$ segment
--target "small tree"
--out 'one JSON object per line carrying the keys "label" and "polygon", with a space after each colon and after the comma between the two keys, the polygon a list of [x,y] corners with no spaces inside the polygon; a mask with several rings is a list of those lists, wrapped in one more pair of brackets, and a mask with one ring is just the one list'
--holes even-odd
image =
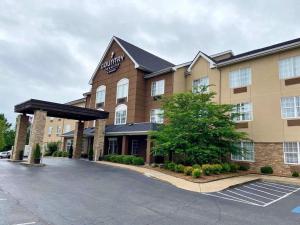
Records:
{"label": "small tree", "polygon": [[51,142],[47,143],[47,150],[45,155],[47,156],[51,156],[54,152],[58,151],[59,149],[60,142]]}
{"label": "small tree", "polygon": [[73,145],[71,145],[68,151],[68,158],[70,158],[71,159],[73,155]]}
{"label": "small tree", "polygon": [[200,163],[212,163],[225,161],[230,153],[234,154],[241,153],[241,150],[235,143],[248,139],[246,133],[237,131],[233,119],[237,115],[232,113],[234,106],[225,104],[218,104],[212,101],[216,94],[213,92],[207,92],[207,87],[203,87],[199,93],[184,93],[176,94],[170,97],[165,97],[162,99],[164,114],[168,122],[164,125],[161,125],[157,131],[151,132],[151,136],[154,142],[153,153],[155,155],[170,156],[174,155],[181,159],[185,164]]}
{"label": "small tree", "polygon": [[33,153],[34,163],[39,164],[40,163],[41,155],[40,145],[37,143]]}
{"label": "small tree", "polygon": [[93,159],[93,153],[94,155],[93,149],[91,146],[88,153],[88,158],[91,162]]}

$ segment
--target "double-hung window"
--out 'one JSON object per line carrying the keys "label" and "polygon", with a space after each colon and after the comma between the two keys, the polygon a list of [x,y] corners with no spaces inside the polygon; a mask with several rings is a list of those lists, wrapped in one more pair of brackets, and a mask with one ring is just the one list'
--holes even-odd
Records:
{"label": "double-hung window", "polygon": [[61,134],[61,126],[57,126],[56,135],[57,135]]}
{"label": "double-hung window", "polygon": [[108,154],[118,154],[118,139],[116,138],[108,138]]}
{"label": "double-hung window", "polygon": [[253,142],[242,142],[238,143],[238,145],[241,149],[241,150],[240,154],[233,154],[231,155],[231,159],[237,161],[254,161],[254,157],[255,153],[254,150],[254,146]]}
{"label": "double-hung window", "polygon": [[234,108],[234,113],[238,114],[234,119],[235,122],[250,121],[253,119],[252,114],[252,104],[250,103],[238,103]]}
{"label": "double-hung window", "polygon": [[131,148],[132,146],[131,153],[133,155],[137,155],[139,150],[139,140],[137,139],[134,139],[132,140],[132,144]]}
{"label": "double-hung window", "polygon": [[230,88],[234,88],[245,87],[251,85],[251,69],[249,68],[243,68],[238,70],[230,72],[229,75]]}
{"label": "double-hung window", "polygon": [[97,109],[103,107],[105,102],[106,86],[102,85],[98,87],[96,93],[96,107]]}
{"label": "double-hung window", "polygon": [[284,159],[284,163],[287,164],[300,164],[300,143],[298,142],[285,142],[283,143]]}
{"label": "double-hung window", "polygon": [[124,78],[119,81],[118,80],[117,87],[117,94],[116,96],[117,100],[120,99],[126,99],[127,101],[128,96],[128,92],[129,80],[126,78]]}
{"label": "double-hung window", "polygon": [[160,109],[152,109],[150,113],[150,122],[155,123],[157,123],[162,124],[164,121],[163,115],[164,111]]}
{"label": "double-hung window", "polygon": [[152,83],[151,96],[157,96],[162,95],[164,94],[164,90],[165,82],[164,80],[161,80],[157,81],[153,81]]}
{"label": "double-hung window", "polygon": [[192,88],[193,93],[200,93],[202,91],[203,87],[207,87],[209,84],[209,80],[208,76],[204,77],[203,77],[199,79],[193,81],[193,88],[192,86],[193,90]]}
{"label": "double-hung window", "polygon": [[287,79],[300,76],[300,56],[294,56],[296,57],[292,57],[280,60],[279,63],[279,75],[280,79]]}
{"label": "double-hung window", "polygon": [[126,124],[127,118],[127,106],[123,104],[122,104],[118,106],[117,105],[115,112],[115,125],[117,125]]}
{"label": "double-hung window", "polygon": [[289,97],[282,97],[281,100],[281,108],[282,118],[284,119],[295,118],[299,118],[300,116],[300,96],[293,96]]}

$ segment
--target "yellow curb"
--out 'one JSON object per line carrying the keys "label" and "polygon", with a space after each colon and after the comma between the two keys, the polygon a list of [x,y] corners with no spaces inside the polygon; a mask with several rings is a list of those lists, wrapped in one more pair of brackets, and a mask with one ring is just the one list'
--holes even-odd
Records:
{"label": "yellow curb", "polygon": [[256,175],[248,175],[229,178],[210,182],[206,183],[196,183],[192,182],[179,178],[169,175],[153,170],[147,168],[135,166],[109,162],[103,161],[97,161],[96,163],[127,169],[135,171],[146,175],[147,176],[155,178],[169,183],[179,188],[186,190],[200,193],[203,192],[207,193],[210,192],[215,192],[223,190],[229,187],[260,179],[260,177]]}

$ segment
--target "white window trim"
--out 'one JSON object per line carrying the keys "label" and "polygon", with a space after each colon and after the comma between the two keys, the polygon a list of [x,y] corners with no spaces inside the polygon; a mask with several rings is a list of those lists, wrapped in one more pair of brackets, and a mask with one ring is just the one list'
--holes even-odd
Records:
{"label": "white window trim", "polygon": [[[295,60],[296,58],[300,57],[300,55],[296,55],[298,56],[295,56],[283,58],[279,60],[278,61],[278,71],[279,79],[282,80],[286,80],[300,77],[300,74],[296,75],[295,67],[296,69]],[[293,69],[293,76],[289,77],[282,77],[280,73],[280,63],[285,60],[289,60],[287,59],[291,59],[293,60],[293,64],[292,67],[293,65],[292,71]]]}
{"label": "white window trim", "polygon": [[285,152],[286,153],[284,150],[284,146],[285,142],[283,142],[282,147],[283,145],[282,151],[283,149],[284,163],[284,164],[289,165],[300,165],[300,142],[296,141],[285,141],[288,142],[296,142],[297,144],[297,152],[298,150],[297,154],[298,158],[298,163],[288,163],[286,160]]}
{"label": "white window trim", "polygon": [[157,108],[155,109],[151,109],[150,112],[150,122],[152,123],[163,124],[164,122],[164,117],[163,115],[162,122],[163,123],[152,122],[152,113],[151,115],[152,111],[158,110],[162,111],[162,114],[164,114],[164,110],[160,109],[162,108]]}
{"label": "white window trim", "polygon": [[[209,84],[209,76],[207,75],[205,76],[203,76],[196,79],[192,80],[192,92],[194,93],[198,93],[200,92],[196,92],[195,89],[196,88],[194,84],[195,81],[203,79],[207,79],[208,81],[208,86]],[[207,91],[206,92],[210,91],[209,90],[209,87],[207,87]],[[199,85],[197,88],[200,87]]]}
{"label": "white window trim", "polygon": [[[115,108],[115,115],[114,124],[116,125],[123,125],[127,123],[128,109],[127,105],[123,104],[119,105]],[[126,115],[125,122],[123,123],[119,123],[117,124],[117,112],[120,111],[124,111],[122,110],[126,110]]]}
{"label": "white window trim", "polygon": [[48,127],[48,135],[52,135],[52,133],[53,127]]}
{"label": "white window trim", "polygon": [[121,98],[119,98],[118,97],[118,88],[119,86],[127,84],[127,91],[126,96],[122,97],[122,98],[126,98],[127,103],[128,101],[129,85],[129,79],[125,78],[123,78],[117,82],[116,98],[116,103],[119,101],[117,100]]}
{"label": "white window trim", "polygon": [[[298,119],[300,118],[300,116],[297,116],[296,103],[296,97],[299,97],[300,99],[300,96],[282,96],[280,100],[281,114],[281,118],[285,120],[289,120]],[[282,99],[285,98],[293,98],[294,104],[294,116],[292,117],[284,117],[283,109],[282,104]]]}
{"label": "white window trim", "polygon": [[[239,160],[233,159],[233,154],[231,154],[231,159],[232,161],[245,162],[255,162],[255,143],[253,142],[251,142],[253,146],[253,160],[245,160],[243,155],[242,158],[244,159]],[[243,148],[243,143],[245,142],[240,142],[241,144],[241,148]]]}
{"label": "white window trim", "polygon": [[[228,74],[229,88],[232,89],[244,87],[251,86],[252,84],[252,69],[249,67],[242,67],[244,68],[240,68],[235,70],[230,71]],[[231,82],[231,73],[236,72],[238,71],[240,76],[240,71],[244,69],[248,69],[250,70],[249,83],[245,86],[239,85],[241,86],[232,87]]]}
{"label": "white window trim", "polygon": [[[165,80],[164,79],[160,80],[152,81],[151,86],[151,95],[152,97],[164,95],[165,93]],[[155,82],[163,82],[163,93],[157,94],[153,94],[153,83],[157,83]]]}
{"label": "white window trim", "polygon": [[[104,85],[102,85],[98,87],[96,91],[96,98],[95,105],[96,107],[98,103],[102,103],[105,105],[106,95],[106,86]],[[104,100],[100,102],[98,102],[97,96],[98,98],[98,92],[101,92],[99,91],[104,91]]]}
{"label": "white window trim", "polygon": [[[250,104],[251,108],[251,114],[250,112],[251,119],[249,120],[236,120],[233,122],[238,123],[249,122],[253,121],[253,104],[250,102],[240,102],[242,103],[237,103],[234,105],[243,104]],[[241,115],[240,116],[241,118]]]}

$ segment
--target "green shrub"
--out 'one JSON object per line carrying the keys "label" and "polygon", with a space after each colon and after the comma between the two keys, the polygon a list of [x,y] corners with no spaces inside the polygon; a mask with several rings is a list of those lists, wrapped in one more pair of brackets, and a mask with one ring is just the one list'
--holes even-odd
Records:
{"label": "green shrub", "polygon": [[273,170],[271,166],[263,166],[265,167],[261,167],[260,170],[262,174],[272,174],[273,172]]}
{"label": "green shrub", "polygon": [[231,171],[231,168],[229,163],[225,163],[221,165],[222,167],[222,171],[225,173],[227,173]]}
{"label": "green shrub", "polygon": [[293,178],[294,177],[299,177],[299,172],[295,171],[292,173]]}
{"label": "green shrub", "polygon": [[229,164],[230,166],[230,172],[233,172],[234,173],[238,171],[239,167],[239,165],[235,163],[231,163]]}
{"label": "green shrub", "polygon": [[132,160],[132,164],[135,165],[144,165],[144,159],[141,157],[134,157]]}
{"label": "green shrub", "polygon": [[202,165],[202,170],[204,174],[208,176],[212,174],[213,171],[212,170],[211,165],[207,164],[203,164],[205,165]]}
{"label": "green shrub", "polygon": [[251,168],[250,167],[249,165],[245,165],[243,164],[239,166],[239,170],[243,171],[247,171]]}
{"label": "green shrub", "polygon": [[47,144],[47,151],[45,152],[45,156],[49,156],[53,155],[53,153],[59,150],[59,148],[60,142],[50,142],[48,143]]}
{"label": "green shrub", "polygon": [[186,166],[184,169],[184,174],[188,176],[191,176],[193,171],[193,167],[189,166]]}
{"label": "green shrub", "polygon": [[135,156],[128,155],[124,155],[122,159],[122,163],[127,164],[132,164],[133,162],[133,158],[134,160]]}
{"label": "green shrub", "polygon": [[212,173],[216,174],[220,174],[222,171],[222,166],[219,164],[215,164],[211,165],[211,167]]}
{"label": "green shrub", "polygon": [[172,171],[175,171],[175,166],[177,165],[173,162],[171,162],[167,164],[167,168]]}
{"label": "green shrub", "polygon": [[40,145],[38,144],[37,143],[33,153],[33,158],[37,160],[40,159],[41,159],[41,154]]}
{"label": "green shrub", "polygon": [[184,173],[185,166],[181,164],[179,164],[175,166],[175,172],[180,173]]}
{"label": "green shrub", "polygon": [[88,152],[88,158],[91,162],[93,159],[93,154],[94,156],[93,148],[91,147]]}
{"label": "green shrub", "polygon": [[193,167],[193,169],[201,169],[201,166],[199,164],[195,164],[191,167]]}
{"label": "green shrub", "polygon": [[196,168],[195,170],[194,168],[192,174],[193,178],[199,178],[202,174],[202,173],[201,169]]}

